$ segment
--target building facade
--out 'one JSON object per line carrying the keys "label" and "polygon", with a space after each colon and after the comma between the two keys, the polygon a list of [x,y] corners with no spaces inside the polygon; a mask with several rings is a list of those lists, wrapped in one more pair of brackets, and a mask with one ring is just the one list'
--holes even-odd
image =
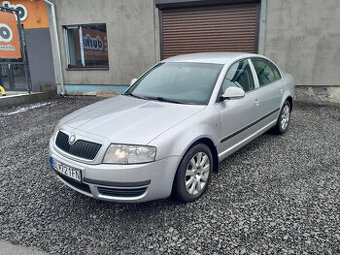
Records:
{"label": "building facade", "polygon": [[[53,0],[56,10],[56,23],[60,47],[63,78],[67,93],[90,92],[102,90],[124,91],[131,79],[139,76],[161,59],[178,54],[209,51],[243,51],[263,54],[274,60],[284,71],[293,74],[298,85],[323,85],[327,86],[340,85],[340,31],[338,27],[340,23],[340,2],[336,0],[213,0],[105,0],[98,1],[88,0]],[[50,27],[56,83],[61,84],[58,66],[58,55],[51,25]],[[54,22],[49,8],[49,23]]]}

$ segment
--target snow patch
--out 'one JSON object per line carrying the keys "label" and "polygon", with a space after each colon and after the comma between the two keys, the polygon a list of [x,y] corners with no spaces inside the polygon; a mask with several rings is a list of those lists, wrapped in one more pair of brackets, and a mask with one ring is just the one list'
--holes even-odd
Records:
{"label": "snow patch", "polygon": [[11,112],[5,113],[0,113],[0,116],[9,116],[19,113],[25,112],[33,109],[38,108],[45,106],[50,105],[53,103],[51,102],[48,102],[44,103],[38,103],[23,107],[19,108],[16,110]]}

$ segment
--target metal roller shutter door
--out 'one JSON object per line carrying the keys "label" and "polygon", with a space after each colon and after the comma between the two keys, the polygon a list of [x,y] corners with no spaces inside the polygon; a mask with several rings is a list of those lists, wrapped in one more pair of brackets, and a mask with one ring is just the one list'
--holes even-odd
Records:
{"label": "metal roller shutter door", "polygon": [[259,4],[244,4],[242,5],[225,5],[209,7],[201,7],[174,9],[166,9],[162,11],[161,18],[161,44],[162,58],[166,58],[174,55],[197,52],[226,51],[248,52],[253,53],[257,53],[257,44]]}

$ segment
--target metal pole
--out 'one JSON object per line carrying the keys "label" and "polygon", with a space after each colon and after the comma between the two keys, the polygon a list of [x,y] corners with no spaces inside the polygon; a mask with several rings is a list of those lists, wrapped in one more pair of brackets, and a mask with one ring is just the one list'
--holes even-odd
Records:
{"label": "metal pole", "polygon": [[261,0],[260,18],[259,31],[258,53],[264,55],[265,47],[265,29],[266,25],[267,7],[268,1],[266,0]]}
{"label": "metal pole", "polygon": [[24,70],[25,78],[27,86],[27,92],[30,93],[31,93],[32,89],[31,81],[29,76],[28,63],[28,59],[27,59],[24,45],[23,30],[21,26],[20,18],[19,16],[19,12],[15,10],[15,13],[17,17],[18,27],[19,36],[21,51],[22,56],[24,64]]}

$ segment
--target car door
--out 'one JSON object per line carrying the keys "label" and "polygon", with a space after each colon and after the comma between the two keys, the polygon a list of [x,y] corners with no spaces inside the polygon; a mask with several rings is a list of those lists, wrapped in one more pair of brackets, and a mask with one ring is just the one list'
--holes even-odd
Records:
{"label": "car door", "polygon": [[284,89],[284,85],[279,71],[275,65],[267,59],[257,57],[255,58],[251,58],[251,61],[254,68],[256,74],[255,78],[260,86],[258,90],[258,101],[259,105],[258,109],[260,113],[262,118],[261,122],[263,126],[268,125],[277,119],[280,111],[280,107],[282,100]]}
{"label": "car door", "polygon": [[228,99],[215,104],[216,108],[220,116],[220,139],[219,152],[226,153],[243,140],[250,136],[254,131],[254,126],[252,125],[259,117],[257,99],[258,97],[256,91],[257,84],[255,83],[249,59],[242,59],[231,65],[226,74],[219,93],[222,95],[228,87],[233,86],[242,88],[246,93],[244,97],[239,99]]}

